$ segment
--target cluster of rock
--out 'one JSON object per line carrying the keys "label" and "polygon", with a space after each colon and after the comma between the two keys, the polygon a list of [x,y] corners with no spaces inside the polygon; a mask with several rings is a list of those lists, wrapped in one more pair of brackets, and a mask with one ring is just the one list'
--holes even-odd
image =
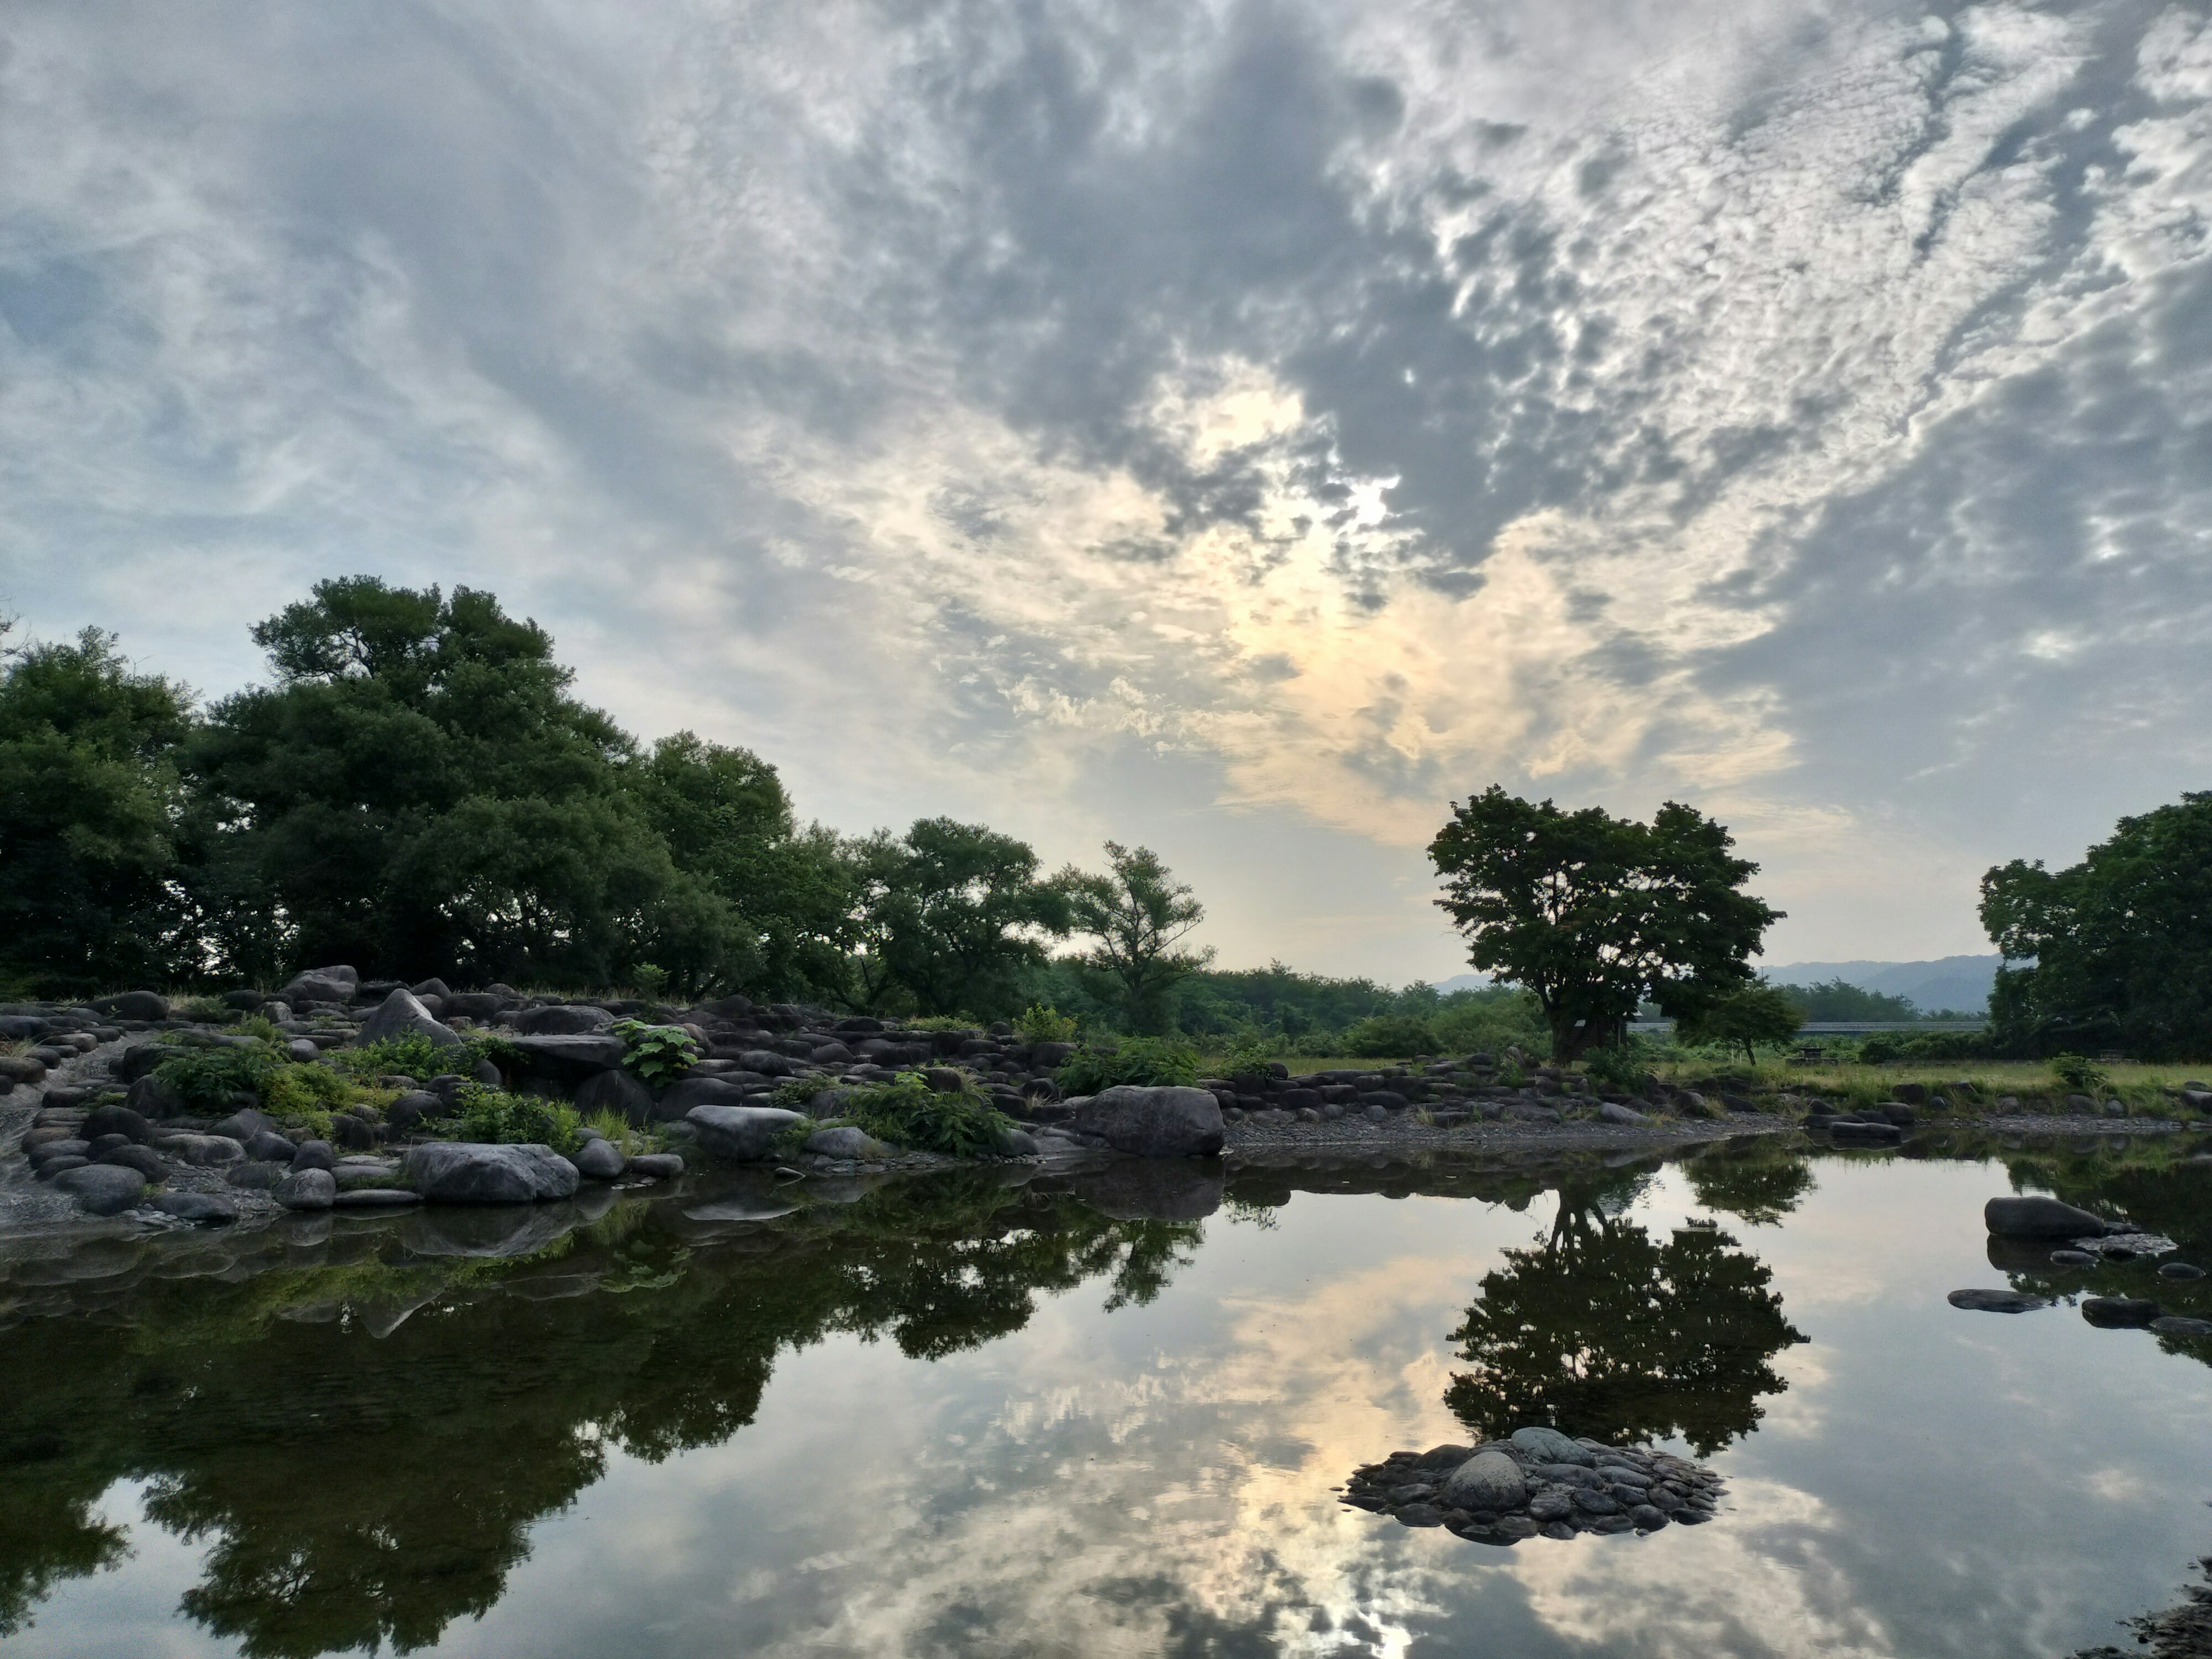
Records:
{"label": "cluster of rock", "polygon": [[[1993,1241],[2006,1241],[2024,1249],[2027,1264],[2077,1270],[2106,1263],[2156,1259],[2179,1248],[2172,1239],[2122,1225],[2049,1196],[2032,1194],[1993,1198],[1984,1206],[1984,1225]],[[2084,1297],[2080,1309],[2086,1322],[2105,1328],[2148,1328],[2161,1335],[2196,1338],[2212,1336],[2212,1320],[2167,1313],[2155,1299],[2125,1296]],[[1960,1310],[2016,1314],[2055,1305],[2055,1296],[2014,1289],[1966,1288],[1948,1293],[1949,1304]],[[2156,1271],[2162,1279],[2182,1283],[2206,1277],[2203,1268],[2174,1260],[2161,1263]]]}
{"label": "cluster of rock", "polygon": [[1502,1441],[1476,1448],[1445,1444],[1425,1453],[1401,1452],[1356,1471],[1342,1493],[1344,1504],[1391,1516],[1409,1527],[1438,1526],[1474,1541],[1509,1545],[1539,1536],[1564,1540],[1582,1534],[1651,1533],[1671,1523],[1698,1524],[1712,1518],[1724,1486],[1717,1473],[1663,1451],[1612,1447],[1546,1427],[1522,1427]]}
{"label": "cluster of rock", "polygon": [[[1648,1124],[1652,1112],[1673,1109],[1704,1115],[1712,1104],[1746,1114],[1757,1109],[1750,1099],[1730,1096],[1712,1103],[1699,1092],[1652,1081],[1643,1096],[1595,1089],[1587,1076],[1558,1067],[1508,1068],[1487,1053],[1366,1070],[1336,1070],[1293,1075],[1284,1061],[1269,1062],[1265,1070],[1200,1082],[1216,1097],[1229,1123],[1249,1121],[1264,1125],[1332,1121],[1358,1115],[1376,1123],[1415,1110],[1443,1125],[1478,1121],[1559,1124],[1571,1116],[1589,1116],[1625,1125]],[[1504,1080],[1525,1074],[1525,1083]]]}

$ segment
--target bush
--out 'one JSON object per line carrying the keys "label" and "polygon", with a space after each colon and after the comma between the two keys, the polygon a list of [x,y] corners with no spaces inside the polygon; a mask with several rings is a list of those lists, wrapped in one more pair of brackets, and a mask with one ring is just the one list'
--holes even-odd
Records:
{"label": "bush", "polygon": [[1017,1033],[1028,1042],[1067,1042],[1075,1039],[1079,1023],[1073,1017],[1062,1015],[1050,1005],[1031,1004],[1014,1023]]}
{"label": "bush", "polygon": [[263,1098],[265,1087],[288,1063],[264,1044],[227,1046],[189,1049],[157,1065],[153,1075],[177,1092],[195,1114],[222,1116],[233,1109],[232,1097],[241,1091]]}
{"label": "bush", "polygon": [[[919,1073],[908,1071],[885,1083],[842,1091],[836,1122],[850,1123],[889,1143],[955,1157],[971,1158],[997,1152],[1013,1122],[973,1085],[942,1091],[933,1088]],[[802,1126],[809,1134],[824,1124]]]}
{"label": "bush", "polygon": [[2097,1095],[2109,1087],[2110,1079],[2104,1071],[2083,1056],[2069,1054],[2053,1056],[2050,1062],[2051,1071],[2070,1091],[2087,1095]]}
{"label": "bush", "polygon": [[1437,1052],[1440,1045],[1435,1031],[1427,1021],[1407,1014],[1382,1014],[1364,1018],[1346,1029],[1343,1040],[1343,1050],[1347,1054],[1362,1057],[1397,1058]]}
{"label": "bush", "polygon": [[420,1081],[433,1076],[468,1070],[475,1056],[469,1045],[441,1044],[428,1036],[416,1034],[331,1051],[330,1059],[341,1072],[350,1077],[374,1077],[393,1074],[408,1076]]}
{"label": "bush", "polygon": [[1127,1039],[1113,1048],[1084,1046],[1057,1072],[1055,1079],[1064,1094],[1091,1095],[1114,1086],[1188,1086],[1197,1083],[1200,1058],[1192,1048],[1169,1039]]}
{"label": "bush", "polygon": [[649,1025],[630,1018],[618,1022],[612,1030],[624,1041],[623,1066],[647,1084],[657,1086],[671,1081],[689,1070],[699,1055],[697,1041],[678,1026]]}
{"label": "bush", "polygon": [[566,1155],[579,1150],[581,1121],[572,1104],[540,1097],[513,1094],[477,1085],[468,1085],[457,1092],[454,1112],[441,1124],[459,1140],[493,1144],[542,1144]]}
{"label": "bush", "polygon": [[898,1021],[904,1029],[931,1031],[981,1030],[981,1023],[965,1012],[950,1016],[928,1016]]}
{"label": "bush", "polygon": [[1437,1053],[1458,1054],[1477,1052],[1498,1052],[1512,1046],[1534,1054],[1547,1054],[1551,1047],[1551,1033],[1534,1000],[1523,993],[1509,997],[1488,997],[1449,1005],[1428,1019]]}
{"label": "bush", "polygon": [[1620,1045],[1607,1045],[1586,1050],[1582,1061],[1591,1079],[1602,1088],[1630,1093],[1641,1091],[1651,1077],[1650,1058],[1638,1039],[1632,1036]]}

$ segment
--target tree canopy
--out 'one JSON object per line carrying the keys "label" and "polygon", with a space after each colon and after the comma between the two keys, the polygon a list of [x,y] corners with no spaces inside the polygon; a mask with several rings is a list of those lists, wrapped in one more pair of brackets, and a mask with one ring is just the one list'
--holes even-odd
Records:
{"label": "tree canopy", "polygon": [[1176,882],[1157,854],[1142,846],[1133,850],[1110,841],[1105,843],[1109,873],[1067,878],[1073,931],[1093,936],[1097,943],[1080,960],[1090,971],[1097,994],[1117,1007],[1133,1031],[1158,1034],[1173,1024],[1169,994],[1176,984],[1212,961],[1212,949],[1194,951],[1179,948],[1182,940],[1203,920],[1206,911],[1188,884]]}
{"label": "tree canopy", "polygon": [[1982,880],[1980,914],[1989,936],[2006,957],[1990,998],[1992,1037],[2002,1047],[2025,1053],[2117,1048],[2146,1060],[2212,1055],[2212,793],[2191,793],[2179,802],[2120,820],[2112,838],[2090,848],[2083,862],[2057,872],[2018,860],[1987,871]]}
{"label": "tree canopy", "polygon": [[1753,978],[1748,959],[1768,927],[1783,915],[1741,889],[1759,866],[1731,854],[1732,839],[1723,827],[1685,805],[1666,803],[1648,825],[1592,807],[1573,811],[1521,799],[1495,786],[1459,806],[1428,849],[1447,890],[1438,902],[1468,938],[1471,964],[1524,988],[1537,998],[1551,1030],[1555,1058],[1573,1060],[1592,1044],[1617,1042],[1641,1003],[1649,999],[1674,1018],[1686,1016]]}

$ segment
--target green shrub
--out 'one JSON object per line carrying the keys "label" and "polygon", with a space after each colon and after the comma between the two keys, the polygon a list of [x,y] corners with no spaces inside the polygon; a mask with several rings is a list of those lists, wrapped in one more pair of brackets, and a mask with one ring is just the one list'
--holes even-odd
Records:
{"label": "green shrub", "polygon": [[1533,1054],[1549,1053],[1552,1036],[1534,999],[1523,994],[1510,997],[1490,997],[1448,1006],[1427,1019],[1438,1054],[1461,1054],[1475,1052],[1497,1052],[1507,1047],[1517,1047]]}
{"label": "green shrub", "polygon": [[627,1157],[647,1151],[653,1143],[651,1138],[613,1109],[600,1109],[582,1120],[583,1126],[592,1129],[621,1149]]}
{"label": "green shrub", "polygon": [[258,1012],[246,1014],[240,1021],[239,1030],[240,1035],[254,1037],[281,1049],[289,1040],[272,1021]]}
{"label": "green shrub", "polygon": [[1436,1033],[1426,1020],[1410,1015],[1379,1014],[1358,1020],[1345,1030],[1342,1050],[1347,1054],[1362,1057],[1392,1058],[1437,1053],[1440,1046]]}
{"label": "green shrub", "polygon": [[1077,1034],[1078,1022],[1074,1018],[1063,1015],[1049,1005],[1031,1004],[1014,1023],[1017,1033],[1029,1042],[1073,1041]]}
{"label": "green shrub", "polygon": [[1893,1063],[1905,1057],[1903,1042],[1892,1034],[1875,1033],[1869,1036],[1859,1044],[1858,1057],[1860,1062],[1866,1064],[1883,1064]]}
{"label": "green shrub", "polygon": [[658,1001],[666,991],[670,977],[667,970],[653,963],[644,963],[637,965],[631,972],[631,986],[643,1000]]}
{"label": "green shrub", "polygon": [[425,1035],[413,1035],[331,1050],[330,1057],[341,1072],[354,1078],[398,1074],[420,1080],[442,1074],[469,1070],[475,1056],[469,1044],[441,1044]]}
{"label": "green shrub", "polygon": [[918,1073],[907,1072],[887,1082],[843,1091],[836,1121],[851,1123],[891,1144],[963,1158],[994,1153],[1013,1122],[972,1084],[954,1091],[934,1090]]}
{"label": "green shrub", "polygon": [[2082,1055],[2063,1054],[2052,1057],[2049,1062],[2051,1071],[2069,1091],[2086,1095],[2098,1095],[2110,1087],[2110,1079],[2104,1071]]}
{"label": "green shrub", "polygon": [[467,1085],[457,1092],[454,1112],[440,1124],[457,1139],[492,1144],[542,1144],[566,1155],[579,1149],[581,1121],[572,1104],[537,1096],[516,1095],[477,1085]]}
{"label": "green shrub", "polygon": [[904,1020],[898,1023],[905,1029],[933,1031],[980,1030],[982,1024],[969,1014],[962,1013],[951,1016],[931,1016]]}
{"label": "green shrub", "polygon": [[699,1043],[687,1032],[677,1026],[647,1024],[634,1019],[618,1021],[612,1030],[624,1042],[623,1066],[650,1085],[659,1086],[688,1072],[699,1056]]}
{"label": "green shrub", "polygon": [[1091,1095],[1116,1085],[1165,1086],[1195,1085],[1199,1075],[1199,1056],[1189,1046],[1166,1039],[1133,1038],[1109,1048],[1084,1045],[1056,1073],[1056,1081],[1065,1094]]}
{"label": "green shrub", "polygon": [[204,1115],[228,1114],[232,1109],[232,1096],[246,1091],[260,1098],[271,1079],[288,1063],[264,1044],[189,1048],[159,1064],[152,1074],[177,1092],[193,1113]]}
{"label": "green shrub", "polygon": [[338,1073],[319,1063],[291,1062],[276,1068],[258,1091],[263,1109],[283,1120],[307,1123],[327,1137],[331,1111],[350,1103],[361,1091],[350,1087]]}
{"label": "green shrub", "polygon": [[1632,1036],[1622,1044],[1604,1046],[1586,1051],[1582,1061],[1591,1079],[1602,1088],[1624,1092],[1639,1092],[1652,1076],[1650,1060],[1638,1040]]}

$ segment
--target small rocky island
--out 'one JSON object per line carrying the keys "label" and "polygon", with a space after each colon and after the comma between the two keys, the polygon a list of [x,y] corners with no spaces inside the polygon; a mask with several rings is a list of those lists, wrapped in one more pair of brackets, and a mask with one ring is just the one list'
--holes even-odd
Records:
{"label": "small rocky island", "polygon": [[1582,1534],[1650,1533],[1672,1523],[1694,1526],[1712,1518],[1723,1488],[1718,1474],[1667,1452],[1613,1447],[1542,1426],[1526,1426],[1501,1441],[1475,1448],[1446,1444],[1423,1453],[1402,1451],[1356,1470],[1342,1495],[1346,1504],[1392,1516],[1408,1527],[1439,1527],[1473,1541],[1509,1546],[1539,1536],[1564,1541]]}

